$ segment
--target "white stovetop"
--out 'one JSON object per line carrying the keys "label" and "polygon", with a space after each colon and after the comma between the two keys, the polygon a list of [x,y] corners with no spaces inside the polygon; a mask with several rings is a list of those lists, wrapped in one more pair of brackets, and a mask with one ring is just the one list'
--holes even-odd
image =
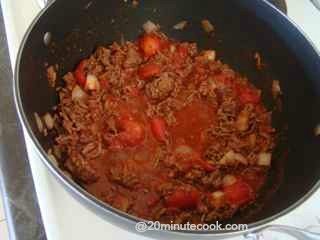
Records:
{"label": "white stovetop", "polygon": [[[65,191],[49,172],[38,157],[29,138],[25,135],[28,154],[40,207],[43,220],[48,240],[85,240],[89,239],[100,240],[109,238],[146,240],[147,238],[135,234],[129,233],[119,228],[112,225],[95,215],[72,198],[70,194]],[[21,40],[28,26],[36,15],[40,10],[35,0],[1,0],[2,7],[6,28],[10,55],[12,66],[14,66],[17,52]],[[320,13],[311,4],[308,0],[287,0],[288,4],[289,16],[302,28],[320,50]],[[317,220],[320,215],[320,190],[301,206],[289,214],[280,218],[273,223],[278,224],[290,225],[304,228],[311,225],[318,224]],[[278,235],[270,235],[269,239],[288,239],[287,237],[283,238]],[[241,239],[241,237],[232,239]]]}

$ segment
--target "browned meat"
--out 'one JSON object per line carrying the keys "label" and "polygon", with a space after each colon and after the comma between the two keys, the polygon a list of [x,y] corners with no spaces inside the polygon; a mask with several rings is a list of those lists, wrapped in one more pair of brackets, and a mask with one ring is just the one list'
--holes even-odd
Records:
{"label": "browned meat", "polygon": [[111,53],[110,49],[103,47],[98,47],[95,53],[95,58],[105,66],[106,66],[106,67],[110,65],[110,59]]}
{"label": "browned meat", "polygon": [[[152,31],[135,42],[114,43],[110,46],[101,46],[90,56],[79,63],[75,70],[66,74],[63,78],[65,85],[58,90],[60,102],[53,113],[54,119],[53,127],[48,128],[48,136],[55,136],[55,142],[50,155],[55,157],[62,168],[67,170],[90,193],[114,207],[140,218],[164,222],[185,223],[203,223],[230,218],[240,209],[248,206],[254,202],[266,180],[272,157],[272,151],[275,145],[274,130],[271,125],[271,115],[262,104],[260,97],[260,91],[228,66],[217,59],[214,50],[198,51],[195,43],[177,42],[168,38],[163,33]],[[48,70],[48,79],[52,82],[58,80],[54,70],[51,66]]]}
{"label": "browned meat", "polygon": [[154,80],[150,83],[146,85],[146,92],[147,96],[154,100],[162,100],[169,96],[169,95],[173,90],[175,86],[174,79],[171,77],[170,77],[168,73],[164,73],[163,75],[158,78]]}

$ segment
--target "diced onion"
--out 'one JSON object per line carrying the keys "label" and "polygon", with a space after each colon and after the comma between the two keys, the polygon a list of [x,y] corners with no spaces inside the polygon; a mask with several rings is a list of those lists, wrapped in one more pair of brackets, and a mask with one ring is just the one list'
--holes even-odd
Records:
{"label": "diced onion", "polygon": [[169,50],[170,48],[170,52],[173,53],[176,51],[176,46],[172,44],[171,43]]}
{"label": "diced onion", "polygon": [[280,89],[280,84],[278,80],[273,80],[272,85],[272,94],[274,98],[276,98],[282,94],[281,87]]}
{"label": "diced onion", "polygon": [[34,115],[37,127],[40,133],[42,133],[44,129],[44,126],[42,121],[39,115],[37,115],[39,114],[35,112]]}
{"label": "diced onion", "polygon": [[224,187],[229,186],[233,184],[237,181],[237,178],[235,176],[231,175],[227,174],[229,175],[224,176],[223,181],[222,179],[222,183]]}
{"label": "diced onion", "polygon": [[205,19],[201,21],[201,24],[203,29],[206,33],[210,33],[214,31],[214,27],[209,20]]}
{"label": "diced onion", "polygon": [[173,26],[174,29],[177,30],[182,30],[187,26],[188,22],[186,21],[182,21]]}
{"label": "diced onion", "polygon": [[260,153],[258,156],[258,159],[257,164],[261,166],[270,166],[271,164],[271,159],[272,155],[271,153],[267,153],[263,152],[264,153]]}
{"label": "diced onion", "polygon": [[203,52],[205,58],[209,61],[214,61],[216,57],[216,52],[213,50],[206,50],[208,51],[204,51],[204,54]]}
{"label": "diced onion", "polygon": [[157,31],[159,28],[157,25],[152,22],[153,21],[148,20],[147,22],[142,25],[144,26],[142,26],[145,32],[147,33],[151,33]]}
{"label": "diced onion", "polygon": [[320,124],[316,126],[314,130],[315,137],[316,136],[320,136]]}
{"label": "diced onion", "polygon": [[185,145],[181,145],[179,146],[175,149],[175,153],[180,154],[189,154],[193,152],[192,148],[188,147],[190,146]]}
{"label": "diced onion", "polygon": [[224,192],[220,191],[216,191],[212,193],[212,197],[215,199],[222,199],[220,198],[224,197]]}
{"label": "diced onion", "polygon": [[47,152],[47,155],[48,157],[55,166],[58,167],[58,162],[56,158],[52,153],[52,151],[50,148]]}
{"label": "diced onion", "polygon": [[216,191],[212,193],[211,196],[210,202],[212,206],[219,208],[220,207],[224,204],[224,192],[220,191]]}
{"label": "diced onion", "polygon": [[100,84],[96,76],[92,74],[88,74],[87,76],[85,88],[89,90],[99,90],[100,88]]}
{"label": "diced onion", "polygon": [[46,126],[49,130],[53,129],[54,125],[54,120],[50,113],[46,113],[43,117],[44,122],[46,125]]}
{"label": "diced onion", "polygon": [[236,128],[240,131],[242,132],[247,130],[249,126],[249,113],[246,111],[241,111],[236,121]]}
{"label": "diced onion", "polygon": [[61,159],[62,155],[61,151],[59,147],[55,145],[54,147],[53,145],[53,154],[59,159]]}
{"label": "diced onion", "polygon": [[225,154],[219,162],[219,163],[224,165],[228,164],[241,163],[245,165],[249,164],[248,163],[247,159],[242,156],[241,154],[235,152],[231,150]]}
{"label": "diced onion", "polygon": [[80,86],[77,85],[73,88],[72,93],[72,100],[76,102],[85,100],[87,96],[87,94],[82,90]]}
{"label": "diced onion", "polygon": [[262,63],[262,59],[259,53],[257,52],[255,52],[254,57],[254,58],[256,62],[256,66],[258,70],[261,70],[263,68],[264,64]]}

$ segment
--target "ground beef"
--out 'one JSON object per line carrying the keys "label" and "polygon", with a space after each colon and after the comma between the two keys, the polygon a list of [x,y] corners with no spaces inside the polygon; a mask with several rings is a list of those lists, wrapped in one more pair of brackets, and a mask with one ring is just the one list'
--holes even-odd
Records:
{"label": "ground beef", "polygon": [[175,86],[175,82],[173,78],[169,76],[168,72],[163,74],[158,78],[146,85],[146,92],[147,96],[151,98],[153,100],[157,100],[159,101],[164,99],[169,96],[169,95],[173,90]]}
{"label": "ground beef", "polygon": [[94,55],[97,60],[98,61],[100,62],[106,67],[110,65],[110,59],[111,53],[110,49],[103,47],[98,47]]}
{"label": "ground beef", "polygon": [[141,64],[142,60],[141,55],[140,55],[136,46],[136,45],[133,44],[129,42],[128,44],[127,57],[125,61],[124,62],[124,67],[134,67],[140,64]]}
{"label": "ground beef", "polygon": [[[177,42],[158,32],[141,35],[137,42],[125,42],[98,47],[92,55],[80,62],[76,69],[63,77],[64,85],[57,90],[60,101],[52,114],[55,118],[54,128],[49,130],[48,136],[55,136],[53,152],[61,167],[71,173],[74,179],[93,195],[116,208],[143,219],[180,223],[188,222],[201,223],[227,219],[233,216],[240,208],[248,206],[254,202],[265,182],[269,167],[267,163],[275,145],[274,130],[271,125],[271,114],[263,105],[260,98],[261,93],[246,78],[235,72],[227,65],[216,59],[214,51],[199,51],[195,43]],[[50,82],[57,77],[53,68],[48,68],[48,78]],[[263,156],[263,165],[259,164]]]}

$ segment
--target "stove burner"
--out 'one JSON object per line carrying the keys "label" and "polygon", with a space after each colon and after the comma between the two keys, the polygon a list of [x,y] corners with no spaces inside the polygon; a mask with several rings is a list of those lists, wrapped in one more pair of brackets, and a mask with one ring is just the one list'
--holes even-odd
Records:
{"label": "stove burner", "polygon": [[287,14],[287,7],[286,0],[267,0],[271,3],[281,11],[286,14]]}

